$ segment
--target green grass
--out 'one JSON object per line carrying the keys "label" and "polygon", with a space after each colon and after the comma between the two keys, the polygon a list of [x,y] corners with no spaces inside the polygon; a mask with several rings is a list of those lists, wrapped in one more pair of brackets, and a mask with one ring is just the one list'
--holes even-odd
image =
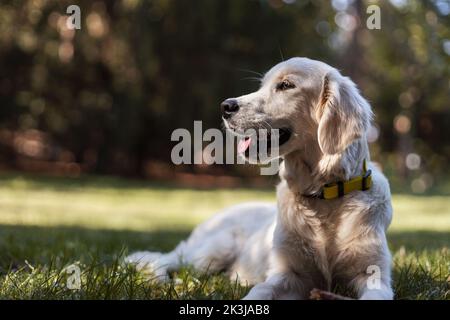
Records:
{"label": "green grass", "polygon": [[[222,190],[192,190],[119,179],[89,177],[77,179],[70,179],[13,175],[0,175],[0,299],[231,299],[237,299],[243,296],[249,289],[230,282],[222,275],[204,276],[186,268],[174,275],[175,281],[162,285],[145,279],[131,268],[123,265],[120,260],[129,252],[141,249],[163,251],[171,250],[178,242],[186,237],[195,225],[207,218],[217,210],[232,204],[248,200],[274,200],[274,190],[252,190],[244,189]],[[394,195],[394,219],[388,236],[391,250],[394,256],[394,284],[397,299],[450,299],[450,201],[448,196],[422,196]],[[66,285],[69,275],[64,268],[74,263],[80,267],[82,281],[80,290],[69,290]]]}

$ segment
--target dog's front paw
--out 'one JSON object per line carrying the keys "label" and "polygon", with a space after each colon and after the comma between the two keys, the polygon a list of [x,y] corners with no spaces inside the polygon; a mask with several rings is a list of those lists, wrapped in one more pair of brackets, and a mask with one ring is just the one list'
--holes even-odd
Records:
{"label": "dog's front paw", "polygon": [[263,284],[258,284],[250,290],[250,292],[241,300],[271,300],[275,297],[273,297],[273,292],[272,288]]}

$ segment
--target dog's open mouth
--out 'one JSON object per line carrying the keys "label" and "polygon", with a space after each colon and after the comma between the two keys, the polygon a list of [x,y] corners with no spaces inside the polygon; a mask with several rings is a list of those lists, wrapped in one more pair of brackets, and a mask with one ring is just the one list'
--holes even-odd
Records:
{"label": "dog's open mouth", "polygon": [[[239,154],[244,154],[249,157],[250,151],[250,146],[254,143],[257,149],[256,150],[258,154],[261,147],[262,149],[263,144],[266,144],[266,150],[269,151],[272,146],[272,131],[268,131],[262,137],[261,134],[247,137],[239,141],[238,145],[237,150]],[[291,135],[291,130],[287,128],[279,128],[278,131],[278,147],[280,147],[284,144],[290,139]]]}

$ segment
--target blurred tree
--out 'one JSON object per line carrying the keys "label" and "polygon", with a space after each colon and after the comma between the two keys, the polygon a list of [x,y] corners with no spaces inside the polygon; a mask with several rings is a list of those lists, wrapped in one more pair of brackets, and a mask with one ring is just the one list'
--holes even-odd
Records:
{"label": "blurred tree", "polygon": [[[75,173],[82,171],[143,176],[149,163],[170,161],[170,134],[177,127],[192,129],[194,120],[203,120],[203,128],[220,127],[219,104],[224,98],[253,90],[259,85],[253,81],[274,64],[290,56],[304,56],[325,61],[339,68],[354,79],[371,102],[377,115],[372,147],[375,158],[382,158],[388,172],[403,172],[403,178],[416,178],[442,170],[450,158],[449,136],[449,60],[450,54],[449,7],[442,1],[384,1],[380,2],[340,0],[328,1],[287,0],[211,1],[163,0],[75,1],[81,8],[82,28],[76,31],[67,29],[65,9],[74,1],[8,0],[0,3],[0,162],[7,167],[42,170],[50,168],[52,163]],[[381,7],[381,30],[366,29],[367,6],[374,3]],[[419,156],[419,170],[406,161],[412,153]],[[225,170],[214,166],[211,170]],[[185,167],[194,171],[197,167]]]}

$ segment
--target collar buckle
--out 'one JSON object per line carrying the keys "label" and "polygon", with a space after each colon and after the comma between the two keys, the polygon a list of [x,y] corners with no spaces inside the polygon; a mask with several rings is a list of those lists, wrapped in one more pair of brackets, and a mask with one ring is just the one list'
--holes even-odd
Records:
{"label": "collar buckle", "polygon": [[370,189],[370,186],[368,182],[368,178],[370,177],[372,172],[371,172],[370,168],[369,170],[367,170],[362,178],[362,191],[366,191],[366,190]]}

